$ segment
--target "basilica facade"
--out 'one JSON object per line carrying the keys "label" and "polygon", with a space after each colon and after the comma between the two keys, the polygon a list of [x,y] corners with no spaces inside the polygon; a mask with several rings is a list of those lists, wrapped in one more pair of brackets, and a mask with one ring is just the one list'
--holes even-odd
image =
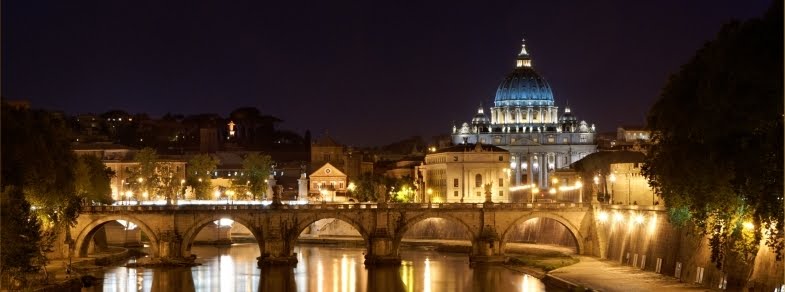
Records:
{"label": "basilica facade", "polygon": [[493,105],[488,111],[490,118],[486,113],[486,109],[481,105],[470,122],[466,122],[459,126],[453,124],[452,135],[452,144],[490,144],[509,151],[510,155],[509,167],[512,185],[535,184],[541,188],[549,188],[549,174],[558,169],[568,168],[570,164],[596,151],[595,134],[595,125],[577,119],[568,106],[561,113],[555,103],[551,88],[545,79],[534,70],[531,57],[524,42],[515,62],[515,68],[498,86]]}

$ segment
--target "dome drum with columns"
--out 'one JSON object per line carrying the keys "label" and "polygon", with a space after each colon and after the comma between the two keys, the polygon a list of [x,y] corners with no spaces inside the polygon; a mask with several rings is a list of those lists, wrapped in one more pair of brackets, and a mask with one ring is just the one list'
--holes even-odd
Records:
{"label": "dome drum with columns", "polygon": [[566,168],[572,163],[596,151],[595,136],[595,127],[577,119],[568,106],[561,114],[555,103],[553,93],[547,81],[534,70],[531,57],[524,42],[516,59],[515,68],[498,86],[493,105],[490,109],[490,118],[485,114],[485,110],[480,106],[470,123],[464,123],[460,126],[453,126],[452,139],[454,144],[471,143],[493,144],[511,152],[510,170],[514,175],[513,184],[536,184],[543,188],[548,188],[549,173],[557,169]]}

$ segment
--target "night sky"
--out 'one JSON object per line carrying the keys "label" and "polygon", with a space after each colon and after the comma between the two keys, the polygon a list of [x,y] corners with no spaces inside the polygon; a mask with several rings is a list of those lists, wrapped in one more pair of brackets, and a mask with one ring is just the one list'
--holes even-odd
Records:
{"label": "night sky", "polygon": [[302,133],[309,128],[317,138],[326,130],[341,143],[359,146],[384,144],[418,134],[428,139],[433,135],[450,133],[452,124],[470,120],[480,102],[490,107],[498,84],[513,69],[521,38],[525,38],[535,69],[549,81],[560,110],[568,103],[578,118],[597,125],[599,131],[612,131],[619,125],[642,125],[647,111],[667,79],[708,40],[712,39],[725,21],[761,16],[771,1],[519,1],[467,1],[463,4],[452,1],[312,1],[246,1],[64,1],[2,0],[2,98],[27,100],[35,107],[74,113],[100,113],[115,109],[160,116],[166,113],[215,113],[225,116],[233,109],[250,105],[284,120],[280,127]]}

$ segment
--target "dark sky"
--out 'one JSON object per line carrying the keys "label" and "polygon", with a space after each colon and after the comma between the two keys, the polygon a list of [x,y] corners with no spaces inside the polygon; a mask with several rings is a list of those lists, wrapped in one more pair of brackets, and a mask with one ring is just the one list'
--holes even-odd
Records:
{"label": "dark sky", "polygon": [[513,69],[521,38],[526,38],[535,69],[549,81],[560,109],[568,102],[577,117],[597,125],[600,131],[611,131],[619,125],[642,124],[647,110],[670,75],[729,20],[761,16],[771,1],[758,0],[716,1],[465,1],[312,1],[186,1],[136,0],[64,1],[2,0],[2,97],[10,99],[28,99],[34,107],[77,113],[88,112],[101,113],[114,108],[160,116],[168,112],[188,114],[210,112],[225,115],[238,106],[254,106],[285,121],[281,126],[301,133],[308,128],[318,137],[326,130],[340,142],[358,146],[383,144],[418,134],[427,138],[449,132],[452,124],[469,120],[480,102],[491,105],[498,83]]}

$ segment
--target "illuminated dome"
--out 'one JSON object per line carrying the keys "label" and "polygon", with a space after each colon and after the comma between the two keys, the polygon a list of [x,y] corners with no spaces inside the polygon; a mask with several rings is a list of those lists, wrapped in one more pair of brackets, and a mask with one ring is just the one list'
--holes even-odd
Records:
{"label": "illuminated dome", "polygon": [[545,79],[543,78],[533,69],[530,56],[527,52],[525,42],[523,42],[521,51],[516,60],[516,68],[499,85],[496,94],[494,103],[496,107],[519,106],[554,106],[554,101],[553,94],[551,88]]}
{"label": "illuminated dome", "polygon": [[568,105],[565,109],[564,113],[559,119],[560,122],[563,123],[575,123],[577,122],[577,118],[572,114],[570,109]]}
{"label": "illuminated dome", "polygon": [[472,120],[472,124],[475,125],[485,125],[490,124],[490,120],[484,113],[484,111],[482,105],[478,108],[478,112],[475,115]]}

